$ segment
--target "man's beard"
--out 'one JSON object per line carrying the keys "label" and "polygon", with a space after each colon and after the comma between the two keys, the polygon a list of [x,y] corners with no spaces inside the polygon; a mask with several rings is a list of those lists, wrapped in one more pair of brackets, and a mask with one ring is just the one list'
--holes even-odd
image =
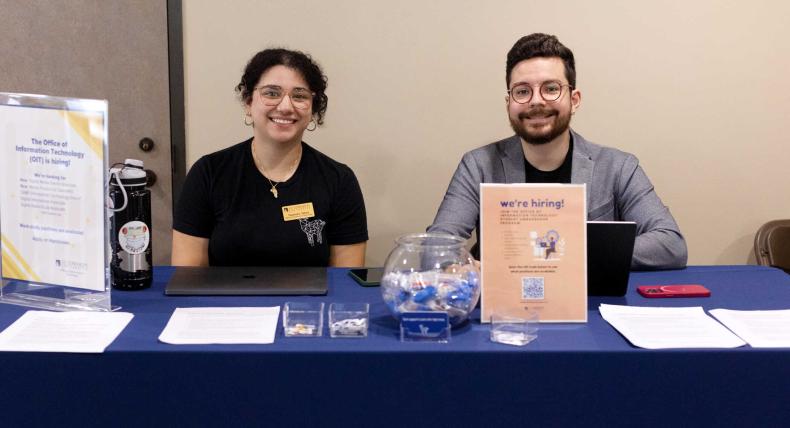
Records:
{"label": "man's beard", "polygon": [[[522,140],[529,144],[536,145],[547,144],[565,132],[569,127],[571,116],[569,111],[565,116],[555,110],[549,109],[542,109],[519,113],[518,120],[514,120],[509,116],[509,121],[512,129]],[[528,116],[538,114],[545,115],[546,113],[555,114],[554,121],[550,128],[546,131],[532,132],[527,129],[523,122]]]}

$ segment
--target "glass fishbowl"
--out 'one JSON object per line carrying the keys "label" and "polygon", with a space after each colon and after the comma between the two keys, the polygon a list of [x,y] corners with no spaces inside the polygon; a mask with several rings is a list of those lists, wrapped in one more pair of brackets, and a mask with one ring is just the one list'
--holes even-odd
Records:
{"label": "glass fishbowl", "polygon": [[450,323],[454,326],[464,322],[477,304],[480,294],[480,278],[479,265],[466,248],[464,238],[447,234],[427,233],[403,235],[396,240],[397,246],[389,255],[385,263],[381,286],[382,298],[397,319],[404,312],[429,311],[440,311],[448,313]]}

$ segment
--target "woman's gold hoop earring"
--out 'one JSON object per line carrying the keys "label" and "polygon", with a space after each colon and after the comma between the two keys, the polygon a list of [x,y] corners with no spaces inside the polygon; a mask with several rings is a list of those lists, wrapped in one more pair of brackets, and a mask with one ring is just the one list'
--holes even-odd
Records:
{"label": "woman's gold hoop earring", "polygon": [[[251,115],[250,113],[246,113],[244,120],[244,124],[247,126],[251,126],[255,123],[254,122],[251,117]],[[247,118],[250,118],[250,120],[248,123]]]}
{"label": "woman's gold hoop earring", "polygon": [[[317,127],[317,122],[313,119],[308,126],[306,129],[308,131],[314,131]],[[311,123],[313,126],[312,130],[309,126]]]}

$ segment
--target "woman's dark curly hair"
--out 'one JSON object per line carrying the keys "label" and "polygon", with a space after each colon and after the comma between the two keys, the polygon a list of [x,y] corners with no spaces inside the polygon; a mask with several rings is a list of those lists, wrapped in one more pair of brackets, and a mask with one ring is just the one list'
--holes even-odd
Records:
{"label": "woman's dark curly hair", "polygon": [[240,82],[235,89],[245,104],[251,104],[254,88],[261,76],[270,68],[279,65],[290,68],[300,73],[307,83],[311,91],[315,93],[313,100],[313,114],[318,125],[323,124],[323,120],[328,104],[328,98],[325,93],[327,85],[327,79],[318,64],[313,61],[311,57],[303,52],[279,48],[261,50],[249,61],[245,69]]}

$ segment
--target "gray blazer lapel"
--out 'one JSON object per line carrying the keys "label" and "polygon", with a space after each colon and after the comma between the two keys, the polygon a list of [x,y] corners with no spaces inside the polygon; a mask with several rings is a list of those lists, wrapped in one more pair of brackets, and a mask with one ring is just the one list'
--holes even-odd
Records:
{"label": "gray blazer lapel", "polygon": [[571,133],[574,141],[571,177],[571,183],[576,184],[581,184],[583,183],[587,185],[586,197],[587,209],[590,210],[590,204],[592,176],[595,163],[592,159],[592,157],[588,150],[587,141],[582,137],[571,130]]}
{"label": "gray blazer lapel", "polygon": [[501,144],[501,158],[504,175],[504,183],[524,183],[526,179],[526,175],[524,163],[524,155],[519,136],[514,136],[505,140]]}

